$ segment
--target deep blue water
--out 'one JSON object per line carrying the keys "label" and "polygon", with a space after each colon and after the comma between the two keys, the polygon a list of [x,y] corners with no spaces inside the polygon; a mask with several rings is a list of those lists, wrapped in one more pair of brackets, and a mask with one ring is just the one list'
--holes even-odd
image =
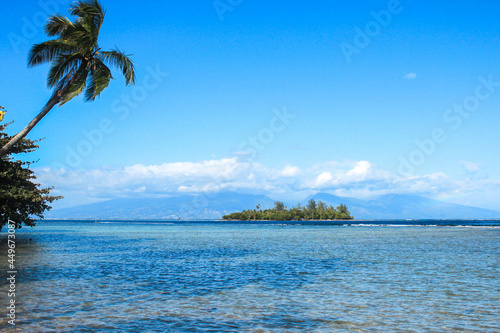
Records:
{"label": "deep blue water", "polygon": [[[500,332],[500,221],[378,221],[348,222],[352,226],[344,226],[280,222],[266,222],[249,224],[204,222],[194,223],[138,222],[57,222],[43,221],[35,227],[16,231],[16,276],[17,328],[19,332],[378,332]],[[0,256],[3,281],[6,274],[7,249],[3,230]],[[2,313],[2,329],[8,333],[10,327]],[[1,286],[2,303],[6,302],[6,285]]]}

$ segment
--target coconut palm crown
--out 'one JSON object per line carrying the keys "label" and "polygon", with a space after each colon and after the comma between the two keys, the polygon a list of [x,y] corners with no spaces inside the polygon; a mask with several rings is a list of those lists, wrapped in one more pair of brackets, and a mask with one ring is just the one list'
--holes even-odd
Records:
{"label": "coconut palm crown", "polygon": [[84,101],[92,101],[106,88],[113,77],[110,70],[106,64],[116,67],[122,72],[126,85],[135,83],[134,65],[129,56],[117,49],[109,51],[102,51],[98,44],[98,37],[105,15],[105,11],[98,0],[80,0],[73,3],[68,11],[77,18],[73,21],[62,15],[58,14],[50,16],[45,26],[46,35],[53,37],[57,35],[56,39],[33,45],[28,55],[28,66],[32,67],[40,64],[51,63],[47,79],[47,86],[53,90],[52,96],[39,114],[20,132],[9,141],[5,146],[0,149],[0,156],[5,155],[18,142],[27,135],[34,126],[56,105],[61,106],[84,91]]}
{"label": "coconut palm crown", "polygon": [[62,89],[65,90],[61,97],[60,106],[85,90],[85,101],[94,100],[108,85],[112,76],[110,69],[104,64],[107,63],[118,67],[124,75],[126,84],[133,84],[135,80],[134,67],[130,58],[119,50],[101,51],[98,42],[98,38],[105,14],[101,4],[96,0],[82,0],[71,5],[70,10],[71,15],[79,16],[73,23],[66,17],[59,14],[51,16],[45,26],[45,30],[48,36],[58,36],[58,38],[35,45],[30,49],[28,66],[34,66],[45,63],[50,61],[50,68],[47,79],[48,88],[54,88],[56,92]]}

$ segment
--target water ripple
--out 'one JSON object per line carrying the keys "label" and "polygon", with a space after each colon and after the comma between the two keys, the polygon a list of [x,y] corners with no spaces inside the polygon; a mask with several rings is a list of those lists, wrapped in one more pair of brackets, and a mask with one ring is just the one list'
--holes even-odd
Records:
{"label": "water ripple", "polygon": [[[341,332],[459,332],[500,332],[500,289],[498,283],[500,276],[500,230],[483,228],[407,227],[366,228],[319,226],[230,225],[175,225],[40,223],[36,229],[18,232],[18,327],[29,332]],[[7,290],[2,284],[2,294]]]}

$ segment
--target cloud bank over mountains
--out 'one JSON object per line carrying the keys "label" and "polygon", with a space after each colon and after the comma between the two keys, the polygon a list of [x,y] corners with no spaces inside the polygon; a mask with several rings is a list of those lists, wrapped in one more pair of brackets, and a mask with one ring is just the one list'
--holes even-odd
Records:
{"label": "cloud bank over mountains", "polygon": [[500,209],[500,180],[489,179],[479,166],[469,162],[462,162],[466,174],[460,179],[453,179],[443,173],[403,176],[380,168],[368,161],[333,161],[317,164],[304,169],[290,164],[276,168],[270,168],[256,162],[236,157],[196,162],[184,162],[166,163],[159,165],[144,165],[140,164],[117,168],[75,169],[54,169],[49,167],[37,169],[37,174],[43,186],[56,186],[55,192],[70,198],[111,199],[115,198],[166,197],[179,195],[221,192],[236,192],[268,195],[283,200],[301,199],[319,191],[347,197],[368,198],[389,194],[406,194],[419,195],[451,202],[493,209]]}

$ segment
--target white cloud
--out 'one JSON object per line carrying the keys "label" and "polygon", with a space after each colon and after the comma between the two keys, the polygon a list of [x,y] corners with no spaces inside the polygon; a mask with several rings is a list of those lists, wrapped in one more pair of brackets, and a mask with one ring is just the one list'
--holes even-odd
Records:
{"label": "white cloud", "polygon": [[300,171],[301,171],[300,168],[294,166],[290,166],[288,165],[281,171],[281,175],[282,175],[285,177],[294,177],[298,175],[299,175]]}
{"label": "white cloud", "polygon": [[138,193],[142,193],[146,191],[146,186],[142,186],[138,188],[133,191],[133,192]]}
{"label": "white cloud", "polygon": [[[468,177],[461,179],[452,179],[441,172],[427,175],[403,177],[395,173],[383,170],[369,161],[333,161],[317,164],[304,169],[291,165],[279,168],[269,168],[257,163],[234,157],[196,162],[186,162],[166,163],[159,165],[136,165],[120,168],[107,168],[87,170],[82,169],[74,170],[43,168],[35,170],[43,186],[57,186],[56,194],[68,197],[94,198],[139,197],[155,197],[179,195],[190,193],[195,194],[203,192],[234,191],[265,194],[277,199],[284,197],[297,198],[300,193],[305,194],[324,191],[343,196],[366,198],[386,194],[414,194],[432,197],[451,198],[466,197],[469,202],[480,202],[483,193],[489,193],[489,197],[500,197],[500,181],[485,178],[475,179]],[[463,162],[464,169],[474,172],[479,167],[474,164]]]}
{"label": "white cloud", "polygon": [[363,181],[370,178],[371,177],[375,177],[374,167],[370,162],[366,161],[360,161],[356,163],[356,165],[352,169],[345,173],[345,176],[350,180],[348,181],[357,182]]}
{"label": "white cloud", "polygon": [[320,188],[327,187],[327,186],[332,184],[333,177],[331,173],[327,171],[326,171],[317,176],[317,177],[315,181],[315,187],[319,189]]}
{"label": "white cloud", "polygon": [[480,164],[467,161],[461,161],[460,164],[465,170],[466,171],[470,173],[473,173],[478,171],[482,169],[481,168]]}
{"label": "white cloud", "polygon": [[409,79],[407,80],[412,80],[417,78],[417,74],[415,73],[409,73],[405,75],[404,74],[404,78]]}
{"label": "white cloud", "polygon": [[183,186],[179,186],[177,190],[179,191],[177,192],[189,192],[191,191],[189,187],[182,185]]}

